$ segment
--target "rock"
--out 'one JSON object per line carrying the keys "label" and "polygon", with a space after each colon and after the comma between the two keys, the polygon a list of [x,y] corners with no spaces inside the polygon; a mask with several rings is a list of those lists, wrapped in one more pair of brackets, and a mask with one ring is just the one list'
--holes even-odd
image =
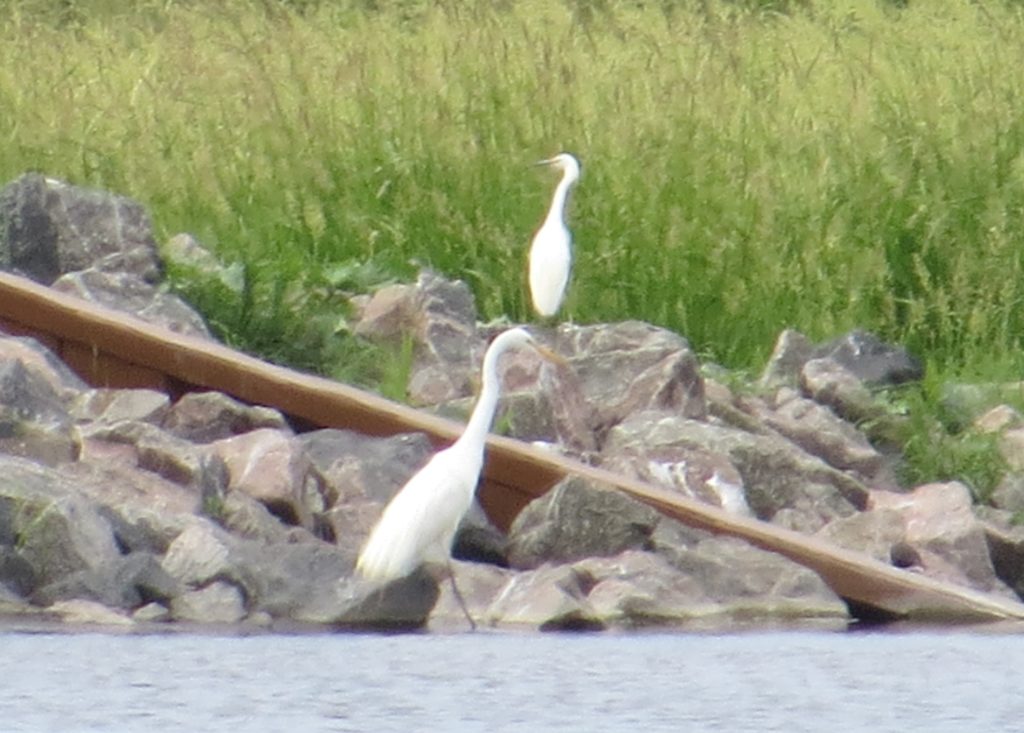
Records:
{"label": "rock", "polygon": [[472,294],[467,285],[460,281],[447,281],[430,272],[421,273],[417,282],[413,312],[417,317],[413,334],[415,343],[414,360],[407,389],[410,402],[415,405],[435,405],[471,394],[473,381],[479,373],[479,366],[484,350],[477,333],[475,305]]}
{"label": "rock", "polygon": [[51,284],[62,274],[88,268],[101,261],[105,267],[133,273],[146,282],[155,282],[160,278],[162,270],[148,215],[142,206],[133,200],[101,191],[85,189],[34,173],[28,173],[8,184],[0,193],[0,267],[11,270],[44,284]]}
{"label": "rock", "polygon": [[1000,481],[991,494],[990,501],[993,507],[1013,513],[1024,512],[1024,475],[1017,473],[1007,473]]}
{"label": "rock", "polygon": [[340,502],[364,498],[385,504],[429,458],[436,451],[423,433],[402,434],[384,438],[376,438],[346,430],[324,429],[301,434],[295,439],[338,496]]}
{"label": "rock", "polygon": [[508,542],[506,536],[491,523],[475,498],[469,510],[460,523],[452,546],[452,558],[507,567],[508,563]]}
{"label": "rock", "polygon": [[76,422],[94,425],[111,425],[127,421],[160,425],[168,412],[170,401],[166,394],[155,390],[145,389],[87,389],[78,394],[69,407],[69,412]]}
{"label": "rock", "polygon": [[758,417],[769,427],[810,454],[818,457],[836,469],[854,471],[870,480],[881,472],[884,466],[883,456],[873,448],[865,436],[851,425],[840,419],[830,410],[811,400],[805,399],[790,389],[782,389],[776,395],[770,409],[760,410]]}
{"label": "rock", "polygon": [[760,386],[767,388],[783,386],[795,386],[802,367],[812,357],[813,347],[809,340],[802,334],[792,329],[786,329],[780,335],[777,340],[772,353],[759,381]]}
{"label": "rock", "polygon": [[804,394],[820,404],[830,408],[841,418],[855,424],[883,416],[884,410],[876,401],[870,391],[857,376],[834,360],[827,358],[807,360],[802,369],[800,375],[800,387]]}
{"label": "rock", "polygon": [[237,586],[225,581],[214,581],[208,585],[198,589],[184,593],[173,600],[170,607],[171,616],[176,620],[202,624],[231,624],[239,622],[246,617],[247,613],[243,596],[240,590]]}
{"label": "rock", "polygon": [[514,575],[497,596],[484,615],[484,623],[491,626],[548,630],[601,629],[602,625],[587,600],[587,580],[571,565],[546,565],[536,569]]}
{"label": "rock", "polygon": [[260,501],[285,524],[302,527],[314,531],[314,514],[321,513],[334,504],[336,496],[332,495],[326,482],[302,447],[287,434],[271,429],[259,429],[210,444],[210,452],[224,461],[230,474],[229,491],[243,491]]}
{"label": "rock", "polygon": [[6,589],[22,598],[28,597],[37,586],[38,580],[35,571],[32,566],[14,547],[13,529],[11,525],[10,517],[3,514],[8,508],[0,504],[0,521],[4,521],[8,526],[5,533],[7,537],[0,537],[0,588]]}
{"label": "rock", "polygon": [[352,330],[356,335],[376,342],[393,343],[400,343],[403,337],[407,337],[415,332],[417,287],[407,284],[394,284],[384,286],[376,291],[362,309],[358,321]]}
{"label": "rock", "polygon": [[[493,602],[514,576],[513,571],[491,565],[468,562],[453,561],[452,566],[459,591],[465,602],[470,616],[475,624],[481,625],[489,622],[487,612]],[[455,596],[450,580],[439,582],[439,597],[430,614],[429,625],[431,631],[464,630],[469,627],[465,612]]]}
{"label": "rock", "polygon": [[20,362],[25,369],[36,377],[48,383],[53,393],[56,394],[61,403],[66,405],[84,390],[88,389],[88,385],[80,378],[48,348],[34,338],[15,336],[0,336],[0,361]]}
{"label": "rock", "polygon": [[994,570],[999,579],[1010,587],[1019,597],[1024,598],[1024,527],[1014,521],[1014,516],[1010,512],[984,507],[976,507],[975,511],[983,528]]}
{"label": "rock", "polygon": [[626,549],[644,547],[661,518],[659,512],[617,490],[605,489],[577,477],[570,477],[557,484],[543,496],[527,505],[514,520],[508,537],[508,557],[510,566],[517,569],[534,569],[547,562],[564,563],[592,556],[614,555]]}
{"label": "rock", "polygon": [[168,608],[158,603],[150,603],[137,609],[132,613],[131,617],[133,621],[143,624],[150,623],[163,623],[171,620],[171,615]]}
{"label": "rock", "polygon": [[673,521],[664,521],[652,539],[652,548],[676,569],[690,576],[699,585],[701,597],[711,602],[715,614],[721,618],[762,618],[789,619],[846,618],[847,607],[814,572],[775,553],[757,548],[737,538],[711,535]]}
{"label": "rock", "polygon": [[182,486],[198,486],[205,453],[190,442],[180,439],[150,423],[134,420],[125,420],[113,423],[95,422],[81,428],[85,439],[83,446],[83,460],[94,462],[109,457],[109,444],[119,444],[130,446],[134,450],[122,454],[122,460]]}
{"label": "rock", "polygon": [[20,359],[0,361],[0,453],[34,459],[50,466],[75,460],[79,456],[80,447],[77,436],[73,430],[73,423],[60,397],[49,381],[39,376],[36,371],[30,371]]}
{"label": "rock", "polygon": [[597,617],[606,625],[633,627],[703,623],[725,624],[762,619],[775,621],[829,619],[845,623],[847,616],[846,606],[815,574],[776,555],[760,551],[732,538],[709,538],[697,549],[684,553],[672,563],[658,554],[628,550],[615,558],[591,558],[575,564],[576,571],[588,575],[591,587],[587,599]]}
{"label": "rock", "polygon": [[703,382],[696,358],[685,339],[669,331],[636,321],[597,326],[561,326],[550,340],[554,350],[568,359],[570,366],[569,372],[577,379],[586,403],[594,407],[593,428],[599,436],[628,416],[644,410],[663,410],[694,419],[705,419],[707,412]]}
{"label": "rock", "polygon": [[874,334],[861,330],[856,330],[815,348],[813,358],[830,358],[863,382],[873,386],[891,386],[922,379],[924,372],[921,362],[902,347],[884,343]]}
{"label": "rock", "polygon": [[5,481],[0,483],[0,512],[7,518],[1,521],[17,539],[17,554],[31,566],[37,585],[44,586],[80,570],[98,570],[111,567],[119,560],[120,554],[111,526],[88,500],[77,494],[65,493],[53,484],[51,471],[40,465],[9,458],[4,461]]}
{"label": "rock", "polygon": [[132,619],[122,613],[113,610],[96,601],[78,599],[58,601],[47,609],[58,616],[64,623],[79,626],[102,626],[129,627],[133,625]]}
{"label": "rock", "polygon": [[747,503],[756,516],[771,521],[785,508],[804,515],[803,525],[812,531],[837,518],[850,515],[866,504],[867,488],[855,478],[833,468],[778,436],[762,435],[688,419],[663,412],[652,411],[633,415],[609,433],[604,452],[612,456],[643,451],[654,457],[682,455],[695,448],[724,458],[739,474]]}
{"label": "rock", "polygon": [[192,235],[188,233],[179,233],[168,239],[163,248],[163,252],[168,261],[181,266],[185,266],[193,269],[208,276],[218,276],[223,269],[218,259]]}
{"label": "rock", "polygon": [[307,603],[291,617],[300,622],[330,625],[345,628],[370,628],[399,630],[420,628],[425,625],[439,595],[438,583],[425,569],[421,568],[411,575],[393,582],[380,586],[353,579],[317,587]]}
{"label": "rock", "polygon": [[906,524],[901,513],[893,509],[883,508],[860,512],[849,517],[838,519],[824,526],[817,534],[821,537],[836,545],[867,554],[884,563],[892,563],[895,547],[897,555],[905,552]]}
{"label": "rock", "polygon": [[1003,403],[989,410],[974,420],[973,427],[981,433],[998,433],[1008,429],[1014,429],[1024,427],[1024,417],[1014,408]]}
{"label": "rock", "polygon": [[202,444],[209,443],[263,428],[290,432],[290,428],[281,413],[276,410],[264,407],[246,405],[225,394],[216,392],[193,392],[182,396],[170,409],[161,426],[173,435],[188,441]]}
{"label": "rock", "polygon": [[62,275],[51,285],[54,289],[109,308],[132,314],[145,321],[185,335],[209,339],[213,338],[203,318],[190,306],[179,297],[153,285],[132,272],[109,272],[95,267]]}
{"label": "rock", "polygon": [[905,542],[920,554],[922,571],[934,577],[1000,595],[1010,595],[1010,591],[997,577],[991,558],[984,528],[973,513],[970,493],[966,486],[958,482],[924,484],[905,494],[878,491],[871,494],[871,507],[877,509],[890,509],[899,513],[906,526]]}
{"label": "rock", "polygon": [[720,507],[733,514],[752,515],[745,497],[742,477],[727,456],[688,442],[649,443],[646,432],[632,433],[629,421],[624,425],[613,429],[601,459],[602,467],[614,472],[634,476],[642,480],[671,489],[691,498]]}

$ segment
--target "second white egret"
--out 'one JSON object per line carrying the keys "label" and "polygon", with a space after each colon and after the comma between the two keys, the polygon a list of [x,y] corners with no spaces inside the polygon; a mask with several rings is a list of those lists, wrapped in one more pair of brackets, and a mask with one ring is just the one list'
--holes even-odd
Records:
{"label": "second white egret", "polygon": [[568,153],[562,153],[539,163],[557,168],[562,171],[562,176],[555,190],[547,215],[534,236],[529,255],[529,283],[532,302],[535,310],[541,317],[548,318],[554,316],[560,307],[567,287],[572,264],[571,233],[565,222],[565,209],[569,191],[580,175],[580,165],[576,158]]}
{"label": "second white egret", "polygon": [[483,360],[481,392],[464,432],[453,445],[435,454],[400,490],[387,506],[364,546],[357,561],[357,571],[366,579],[383,582],[399,579],[410,574],[424,562],[447,563],[458,526],[471,505],[483,463],[484,444],[492,423],[499,397],[500,385],[497,368],[499,357],[510,348],[529,346],[546,358],[558,362],[565,360],[536,343],[528,332],[521,328],[512,328],[499,335],[489,346]]}

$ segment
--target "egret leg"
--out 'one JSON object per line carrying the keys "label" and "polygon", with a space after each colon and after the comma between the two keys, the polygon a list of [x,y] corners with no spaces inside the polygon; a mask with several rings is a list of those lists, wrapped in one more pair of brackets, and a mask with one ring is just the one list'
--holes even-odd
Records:
{"label": "egret leg", "polygon": [[454,595],[462,610],[470,626],[470,631],[475,631],[477,626],[470,614],[464,598],[458,588],[455,579],[454,569],[450,557],[447,560],[447,566],[449,577]]}

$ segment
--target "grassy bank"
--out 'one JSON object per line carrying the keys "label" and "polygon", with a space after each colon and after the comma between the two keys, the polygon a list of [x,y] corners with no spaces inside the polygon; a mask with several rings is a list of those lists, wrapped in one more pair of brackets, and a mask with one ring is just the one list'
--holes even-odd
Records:
{"label": "grassy bank", "polygon": [[[230,341],[279,359],[329,371],[337,357],[341,292],[366,289],[389,278],[409,278],[422,263],[471,283],[484,317],[528,318],[522,266],[528,241],[555,182],[527,164],[564,148],[578,153],[585,167],[571,210],[577,261],[567,315],[579,322],[640,318],[678,330],[706,355],[733,367],[759,369],[779,331],[788,325],[820,340],[860,325],[911,347],[941,372],[1016,378],[1024,330],[1024,138],[1024,16],[1014,3],[932,0],[899,8],[881,1],[638,3],[547,0],[508,2],[135,3],[129,12],[112,2],[12,0],[0,42],[0,179],[30,169],[131,194],[149,205],[162,236],[190,230],[227,262],[239,262],[243,293],[207,287],[193,293]],[[298,340],[287,335],[298,323],[308,335]]]}

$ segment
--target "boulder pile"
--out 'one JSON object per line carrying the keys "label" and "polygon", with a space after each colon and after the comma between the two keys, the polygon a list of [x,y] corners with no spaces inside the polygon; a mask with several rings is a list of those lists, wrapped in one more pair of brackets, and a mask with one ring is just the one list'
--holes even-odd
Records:
{"label": "boulder pile", "polygon": [[[95,389],[84,383],[39,340],[0,334],[0,618],[145,628],[155,623],[226,624],[280,628],[301,625],[453,628],[467,624],[448,579],[427,568],[385,588],[370,587],[352,573],[359,548],[386,502],[432,453],[430,442],[419,433],[378,438],[342,430],[299,431],[279,412],[208,391],[177,398],[146,389]],[[498,422],[505,432],[738,513],[825,538],[892,564],[1009,598],[1024,591],[1024,532],[1011,521],[1024,502],[1010,473],[993,506],[975,507],[968,489],[958,482],[901,487],[893,469],[899,453],[857,426],[893,419],[874,397],[876,387],[921,378],[921,367],[907,352],[860,331],[817,346],[796,332],[784,331],[759,381],[741,385],[713,365],[702,365],[683,337],[643,322],[534,328],[539,338],[569,363],[554,370],[529,353],[510,356],[503,365],[504,392]],[[477,510],[467,518],[456,541],[453,576],[476,623],[499,628],[584,629],[797,622],[846,624],[851,612],[814,572],[775,554],[683,525],[618,492],[570,477],[524,509],[506,535]],[[0,190],[0,264],[10,270],[179,331],[210,336],[200,315],[160,287],[161,259],[143,208],[128,199],[28,174]],[[410,401],[427,409],[466,412],[473,401],[483,349],[497,327],[480,323],[467,286],[424,271],[415,283],[390,286],[360,300],[355,332],[367,340],[412,339],[415,351],[408,389]],[[1022,421],[1013,415],[986,420],[1011,451]],[[192,244],[172,250],[209,258]]]}

